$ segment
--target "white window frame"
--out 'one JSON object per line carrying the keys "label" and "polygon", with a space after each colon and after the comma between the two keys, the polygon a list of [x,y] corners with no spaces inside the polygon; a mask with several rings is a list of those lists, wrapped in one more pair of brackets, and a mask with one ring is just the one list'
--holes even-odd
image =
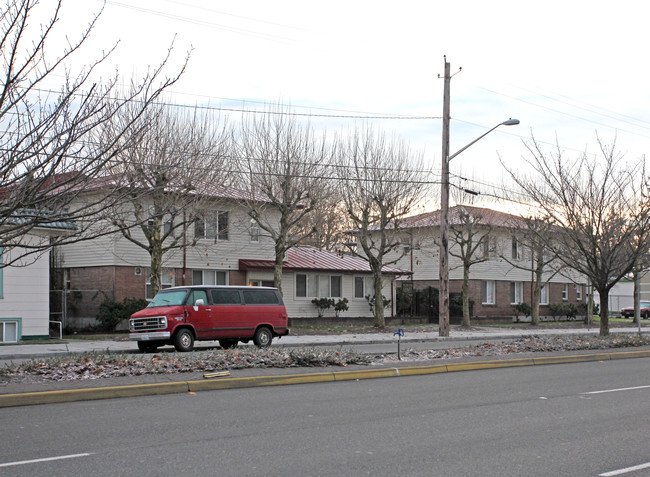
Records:
{"label": "white window frame", "polygon": [[[297,299],[330,298],[342,298],[342,275],[334,274],[302,273],[295,273],[295,290],[294,294]],[[305,277],[305,295],[298,295],[298,277]],[[332,286],[333,280],[338,280],[339,286],[339,294],[333,297],[332,290]]]}
{"label": "white window frame", "polygon": [[540,291],[540,305],[548,305],[549,303],[549,294],[548,292],[549,288],[548,284],[544,284],[546,285],[543,285]]}
{"label": "white window frame", "polygon": [[[374,277],[370,276],[353,276],[353,292],[355,300],[365,300],[367,296],[374,297]],[[357,295],[357,280],[361,280],[362,288],[362,296]]]}
{"label": "white window frame", "polygon": [[482,283],[482,304],[487,305],[492,305],[496,304],[496,280],[484,280]]}
{"label": "white window frame", "polygon": [[[174,285],[174,278],[175,274],[173,269],[162,269],[161,286],[161,290],[175,286]],[[152,300],[151,292],[150,271],[149,269],[145,269],[146,273],[145,288],[145,298],[148,300]]]}
{"label": "white window frame", "polygon": [[4,288],[3,284],[4,274],[4,248],[0,246],[0,299],[4,299]]}
{"label": "white window frame", "polygon": [[489,234],[484,234],[481,239],[483,242],[483,255],[485,258],[496,257],[496,237]]}
{"label": "white window frame", "polygon": [[260,228],[259,223],[256,219],[252,218],[251,217],[250,224],[250,242],[258,243],[260,240]]}
{"label": "white window frame", "polygon": [[515,260],[521,260],[521,249],[520,244],[516,237],[512,237],[512,259]]}
{"label": "white window frame", "polygon": [[582,288],[582,284],[575,284],[576,296],[576,300],[578,301],[582,301],[583,297]]}
{"label": "white window frame", "polygon": [[[203,217],[197,218],[194,225],[194,233],[196,238],[205,239],[211,239],[219,241],[228,241],[229,239],[230,219],[228,211],[215,211],[206,213]],[[221,223],[225,220],[225,226]]]}
{"label": "white window frame", "polygon": [[[192,285],[228,285],[228,272],[225,270],[217,270],[197,269],[192,270]],[[195,279],[195,274],[199,274],[197,273],[201,273],[201,278],[199,284]],[[218,276],[220,274],[224,274],[224,279],[223,283],[219,283]],[[206,280],[206,275],[208,279],[210,274],[212,275],[212,280]],[[212,283],[205,283],[207,282],[214,282]]]}
{"label": "white window frame", "polygon": [[[10,319],[0,319],[0,343],[18,343],[20,339],[21,329],[21,323],[19,319],[8,318]],[[11,340],[7,340],[7,325],[13,325],[14,330],[14,335],[15,339]]]}
{"label": "white window frame", "polygon": [[569,298],[569,285],[568,283],[564,283],[563,285],[562,292],[562,299],[563,301],[567,301]]}
{"label": "white window frame", "polygon": [[510,282],[510,297],[511,305],[516,305],[522,303],[523,299],[523,282],[519,281],[515,282]]}

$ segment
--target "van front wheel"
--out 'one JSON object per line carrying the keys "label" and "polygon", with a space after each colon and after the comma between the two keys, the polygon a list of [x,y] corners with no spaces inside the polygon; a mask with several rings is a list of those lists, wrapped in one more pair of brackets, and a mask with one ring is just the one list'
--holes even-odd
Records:
{"label": "van front wheel", "polygon": [[187,329],[182,329],[176,333],[174,340],[174,345],[175,349],[179,352],[187,352],[193,349],[194,338],[191,332]]}
{"label": "van front wheel", "polygon": [[270,329],[266,327],[260,327],[255,333],[253,340],[255,345],[260,348],[262,348],[270,346],[273,337],[272,333]]}

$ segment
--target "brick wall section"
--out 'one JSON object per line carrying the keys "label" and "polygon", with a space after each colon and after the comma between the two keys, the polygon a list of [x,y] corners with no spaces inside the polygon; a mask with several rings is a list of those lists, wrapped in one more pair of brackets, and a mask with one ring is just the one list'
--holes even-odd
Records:
{"label": "brick wall section", "polygon": [[[496,281],[496,304],[482,304],[482,290],[483,282],[480,280],[469,280],[469,290],[470,300],[474,300],[473,313],[474,317],[496,317],[513,316],[516,315],[510,302],[510,281]],[[578,302],[576,290],[573,284],[569,284],[569,289],[568,300],[562,300],[562,292],[564,284],[560,283],[551,283],[549,287],[549,303],[571,303],[575,304],[584,303],[586,290],[582,288],[582,300]],[[414,289],[419,290],[424,289],[430,286],[436,289],[439,288],[439,280],[421,280],[414,282]],[[531,304],[532,302],[532,289],[531,282],[523,282],[523,294],[522,301]],[[462,294],[462,280],[450,280],[449,285],[449,292],[455,294]],[[540,315],[544,315],[548,314],[548,306],[540,305]]]}
{"label": "brick wall section", "polygon": [[[114,267],[115,271],[115,280],[113,285],[115,289],[115,300],[121,302],[127,297],[134,298],[144,299],[146,294],[146,270],[142,267]],[[136,268],[140,268],[140,275],[135,275]]]}
{"label": "brick wall section", "polygon": [[246,271],[231,270],[229,273],[229,285],[244,286],[248,285],[246,278]]}

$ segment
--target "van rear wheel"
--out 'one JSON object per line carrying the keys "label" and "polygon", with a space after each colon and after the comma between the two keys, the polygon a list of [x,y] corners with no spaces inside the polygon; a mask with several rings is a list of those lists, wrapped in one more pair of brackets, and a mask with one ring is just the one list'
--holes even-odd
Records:
{"label": "van rear wheel", "polygon": [[194,338],[192,333],[187,329],[182,329],[176,333],[174,340],[174,345],[175,349],[179,352],[190,352],[193,348]]}
{"label": "van rear wheel", "polygon": [[254,343],[257,347],[262,348],[270,346],[273,336],[271,330],[267,327],[259,327],[256,331],[253,339]]}

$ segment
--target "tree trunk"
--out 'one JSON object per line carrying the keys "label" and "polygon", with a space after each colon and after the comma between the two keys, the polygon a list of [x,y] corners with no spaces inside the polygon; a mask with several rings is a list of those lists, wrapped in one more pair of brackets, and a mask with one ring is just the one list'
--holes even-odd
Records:
{"label": "tree trunk", "polygon": [[382,288],[382,280],[381,271],[373,271],[374,291],[374,308],[373,312],[374,316],[374,326],[380,328],[386,327],[385,326],[384,305],[383,301]]}
{"label": "tree trunk", "polygon": [[152,299],[161,289],[162,287],[162,252],[159,247],[152,247],[150,250],[151,265],[149,277],[150,281],[151,289],[151,295]]}
{"label": "tree trunk", "polygon": [[533,293],[531,311],[531,326],[535,326],[539,324],[539,310],[541,294],[541,284],[539,281],[535,281]]}
{"label": "tree trunk", "polygon": [[608,307],[608,290],[598,290],[600,298],[600,336],[609,336]]}
{"label": "tree trunk", "polygon": [[470,327],[470,317],[469,294],[469,267],[465,266],[463,268],[462,300],[462,306],[463,310],[462,325],[464,327]]}
{"label": "tree trunk", "polygon": [[281,243],[276,242],[275,252],[274,273],[274,285],[279,291],[282,296],[282,265],[284,257],[285,252],[284,247],[284,241],[279,242]]}

